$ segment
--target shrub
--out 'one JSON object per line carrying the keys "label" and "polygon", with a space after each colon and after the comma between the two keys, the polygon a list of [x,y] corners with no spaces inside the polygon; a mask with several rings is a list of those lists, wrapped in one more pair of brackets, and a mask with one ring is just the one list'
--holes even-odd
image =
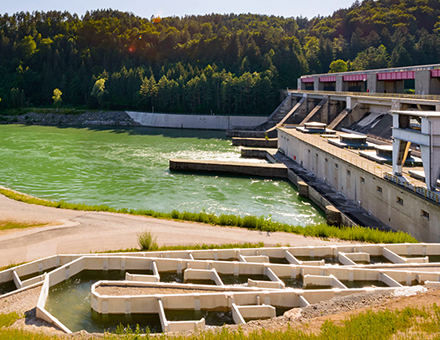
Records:
{"label": "shrub", "polygon": [[138,243],[141,249],[141,250],[150,251],[154,251],[158,249],[159,248],[157,242],[157,236],[155,236],[148,230],[146,230],[146,231],[138,235]]}

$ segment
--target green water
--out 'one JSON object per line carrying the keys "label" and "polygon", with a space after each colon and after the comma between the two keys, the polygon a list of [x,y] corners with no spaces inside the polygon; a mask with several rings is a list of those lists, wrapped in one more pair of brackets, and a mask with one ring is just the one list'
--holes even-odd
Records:
{"label": "green water", "polygon": [[270,281],[269,277],[265,275],[252,274],[246,275],[222,275],[221,273],[220,277],[222,281],[225,285],[247,285],[249,279],[256,281]]}
{"label": "green water", "polygon": [[283,281],[286,287],[302,289],[303,285],[303,278],[301,277],[292,278],[288,277],[281,277],[280,279]]}
{"label": "green water", "polygon": [[225,324],[234,324],[231,310],[216,311],[198,310],[165,310],[166,317],[168,321],[181,321],[200,320],[201,318],[205,318],[205,324],[211,326],[221,326]]}
{"label": "green water", "polygon": [[[155,314],[151,315],[138,315],[134,314],[130,316],[120,315],[114,315],[104,316],[96,313],[92,313],[90,297],[91,295],[91,286],[99,280],[124,280],[125,276],[125,271],[113,270],[105,271],[85,270],[58,284],[51,287],[46,305],[47,310],[73,332],[82,330],[83,329],[90,333],[97,332],[103,332],[107,330],[113,331],[121,323],[130,325],[133,329],[138,324],[143,328],[148,326],[152,332],[161,332],[159,316]],[[129,273],[143,274],[147,274],[151,271],[142,271],[128,270]]]}
{"label": "green water", "polygon": [[0,283],[0,295],[2,295],[13,291],[17,289],[15,283],[12,281],[7,281],[9,282]]}
{"label": "green water", "polygon": [[160,282],[165,282],[169,283],[170,282],[183,283],[183,273],[171,272],[160,272],[159,274],[160,278]]}
{"label": "green water", "polygon": [[381,256],[371,256],[370,254],[370,264],[374,264],[389,263],[394,263],[386,258],[387,257]]}
{"label": "green water", "polygon": [[304,256],[296,256],[295,254],[295,258],[300,261],[319,261],[323,260],[328,264],[339,264],[338,258],[333,256],[316,257]]}
{"label": "green water", "polygon": [[340,280],[340,282],[344,284],[347,288],[362,288],[375,286],[378,287],[389,287],[387,284],[381,281],[374,281],[360,280],[352,281],[344,280]]}
{"label": "green water", "polygon": [[284,257],[282,258],[270,257],[269,260],[270,263],[279,264],[290,264],[290,262]]}
{"label": "green water", "polygon": [[52,271],[58,267],[53,267],[44,270],[40,272],[35,272],[27,275],[19,276],[21,281],[25,281],[27,280],[43,274],[46,273],[48,273]]}
{"label": "green water", "polygon": [[286,181],[257,178],[174,173],[169,172],[169,159],[176,158],[237,161],[255,161],[240,158],[239,149],[231,145],[224,132],[213,131],[137,128],[71,128],[12,125],[0,125],[0,185],[39,197],[56,201],[63,200],[70,203],[103,204],[118,208],[149,209],[166,212],[173,210],[199,212],[204,209],[208,213],[266,216],[272,215],[273,220],[299,225],[306,225],[324,222],[324,217],[309,201],[298,197],[296,190]]}

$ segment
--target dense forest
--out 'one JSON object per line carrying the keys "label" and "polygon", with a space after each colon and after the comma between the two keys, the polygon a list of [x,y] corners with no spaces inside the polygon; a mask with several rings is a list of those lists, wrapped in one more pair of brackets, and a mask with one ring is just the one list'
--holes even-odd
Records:
{"label": "dense forest", "polygon": [[82,17],[66,12],[24,12],[0,16],[0,109],[60,105],[70,107],[136,110],[162,112],[257,114],[269,114],[278,104],[279,90],[287,87],[296,88],[296,78],[305,74],[436,63],[440,63],[440,0],[365,0],[355,2],[350,8],[336,10],[332,16],[309,19],[301,17],[280,17],[248,14],[238,15],[232,14],[157,18],[142,18],[132,14],[111,10],[100,10],[88,12]]}

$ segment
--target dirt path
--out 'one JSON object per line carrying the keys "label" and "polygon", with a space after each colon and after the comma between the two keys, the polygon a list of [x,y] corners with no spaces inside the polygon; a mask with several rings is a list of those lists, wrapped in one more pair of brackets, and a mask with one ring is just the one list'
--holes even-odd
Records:
{"label": "dirt path", "polygon": [[84,253],[137,247],[137,235],[147,229],[151,230],[157,237],[159,245],[172,245],[206,243],[211,244],[236,243],[249,242],[253,243],[264,242],[266,246],[272,246],[278,244],[296,246],[327,245],[331,243],[321,239],[286,233],[269,233],[238,228],[212,226],[199,223],[171,221],[139,216],[99,212],[89,212],[58,209],[18,202],[0,195],[0,220],[11,220],[21,222],[31,222],[50,223],[49,226],[24,229],[13,231],[0,232],[0,266],[32,260],[56,254],[77,253]]}

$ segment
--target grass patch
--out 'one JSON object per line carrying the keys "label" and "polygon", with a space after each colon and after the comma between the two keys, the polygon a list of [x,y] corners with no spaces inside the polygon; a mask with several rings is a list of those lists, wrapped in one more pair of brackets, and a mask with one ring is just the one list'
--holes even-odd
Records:
{"label": "grass patch", "polygon": [[[219,244],[202,244],[186,245],[164,246],[160,246],[154,251],[167,251],[190,250],[196,250],[223,249],[246,248],[261,248],[265,246],[263,242],[257,243],[241,243]],[[128,248],[126,249],[114,250],[102,251],[95,253],[110,253],[131,252],[138,252],[142,249],[134,248]]]}
{"label": "grass patch", "polygon": [[0,268],[0,272],[11,268],[16,267],[23,264],[27,263],[29,262],[22,262],[20,263],[15,263],[11,264],[1,267]]}
{"label": "grass patch", "polygon": [[5,221],[0,221],[0,231],[2,230],[17,229],[21,229],[33,227],[44,226],[48,224],[49,223],[45,223],[25,222]]}
{"label": "grass patch", "polygon": [[163,219],[170,219],[182,221],[187,221],[203,223],[214,225],[246,228],[251,229],[272,232],[287,232],[311,237],[330,238],[345,240],[373,243],[417,243],[418,241],[410,235],[401,231],[397,232],[386,232],[369,228],[357,227],[339,227],[322,224],[304,227],[300,226],[295,226],[284,223],[273,221],[269,218],[252,216],[220,215],[220,216],[203,212],[198,213],[185,211],[181,212],[174,210],[170,213],[158,212],[151,210],[140,210],[122,208],[118,209],[103,205],[92,205],[68,203],[63,201],[55,202],[34,197],[27,195],[5,188],[0,188],[0,193],[9,198],[26,203],[40,205],[57,208],[87,211],[97,211],[129,214],[134,215],[146,216]]}
{"label": "grass patch", "polygon": [[142,251],[154,251],[158,250],[157,237],[152,234],[151,231],[147,230],[146,231],[138,235],[138,243]]}
{"label": "grass patch", "polygon": [[20,318],[20,315],[15,312],[11,313],[5,314],[0,314],[0,328],[3,327],[8,327],[13,324],[16,320]]}
{"label": "grass patch", "polygon": [[[387,310],[374,312],[370,310],[347,318],[341,325],[336,325],[331,321],[327,321],[321,326],[320,331],[316,334],[307,331],[307,324],[301,330],[288,326],[287,330],[269,331],[263,329],[250,332],[246,334],[240,329],[232,331],[224,328],[219,331],[209,331],[188,335],[158,335],[153,337],[148,334],[140,335],[140,328],[132,330],[123,326],[119,326],[116,334],[104,334],[104,338],[91,336],[86,339],[127,340],[149,339],[168,340],[253,340],[257,339],[262,340],[288,340],[292,339],[303,340],[360,340],[397,339],[417,339],[438,338],[440,309],[435,303],[433,306],[422,310],[411,307],[393,311]],[[19,316],[15,313],[9,314],[0,314],[0,339],[5,340],[57,340],[65,337],[52,336],[13,329],[1,328],[12,324]],[[418,336],[407,336],[410,331]],[[77,335],[75,339],[82,339],[81,335]]]}

